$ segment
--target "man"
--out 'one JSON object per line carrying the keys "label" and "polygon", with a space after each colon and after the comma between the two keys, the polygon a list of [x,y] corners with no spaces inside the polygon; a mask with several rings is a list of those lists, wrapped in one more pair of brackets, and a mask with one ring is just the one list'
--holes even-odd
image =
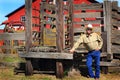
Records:
{"label": "man", "polygon": [[[89,77],[91,78],[95,78],[95,80],[99,80],[100,74],[100,49],[102,48],[103,42],[102,38],[96,33],[93,32],[93,26],[90,24],[88,24],[86,30],[86,34],[81,35],[77,42],[75,43],[73,47],[70,51],[72,54],[74,52],[76,48],[79,48],[77,47],[81,44],[85,44],[84,45],[88,51],[87,59],[86,64],[88,69]],[[93,73],[92,66],[92,62],[93,58],[95,62],[95,74]]]}

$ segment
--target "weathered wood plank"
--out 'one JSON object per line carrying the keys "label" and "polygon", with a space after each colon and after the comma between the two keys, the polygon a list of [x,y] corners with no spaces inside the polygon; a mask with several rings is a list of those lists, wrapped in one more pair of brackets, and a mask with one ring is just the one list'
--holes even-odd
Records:
{"label": "weathered wood plank", "polygon": [[120,18],[120,14],[119,14],[116,12],[112,12],[112,18],[117,19],[119,20]]}
{"label": "weathered wood plank", "polygon": [[118,12],[120,15],[120,7],[118,7]]}
{"label": "weathered wood plank", "polygon": [[17,46],[10,46],[6,45],[8,46],[5,45],[4,46],[0,46],[1,49],[17,49],[19,47]]}
{"label": "weathered wood plank", "polygon": [[[104,1],[104,6],[103,4],[104,10],[104,18],[105,16],[104,20],[105,24],[104,22],[104,31],[107,31],[107,52],[108,54],[112,54],[111,49],[111,32],[112,24],[111,26],[112,21],[111,17],[112,19],[111,13],[112,9],[111,8],[111,1]],[[112,57],[111,56],[111,58],[112,58]]]}
{"label": "weathered wood plank", "polygon": [[68,32],[69,32],[70,44],[69,42],[70,47],[73,47],[73,40],[74,42],[73,38],[74,34],[73,21],[73,12],[74,14],[73,9],[73,0],[69,0],[69,7],[68,5],[69,8],[68,9],[71,20],[71,23],[68,24],[69,27]]}
{"label": "weathered wood plank", "polygon": [[103,51],[101,52],[107,52],[107,32],[106,31],[101,33],[103,34],[101,36],[103,40],[103,44],[104,43],[101,50]]}
{"label": "weathered wood plank", "polygon": [[41,52],[30,52],[27,54],[19,52],[19,56],[25,58],[40,58],[49,59],[47,58],[52,59],[73,59],[73,54],[65,53],[60,53],[54,52],[55,53],[50,52],[52,53],[48,52],[43,52],[45,53]]}
{"label": "weathered wood plank", "polygon": [[112,10],[118,11],[118,1],[112,1]]}
{"label": "weathered wood plank", "polygon": [[113,23],[113,26],[119,27],[120,26],[120,22],[115,22],[117,23]]}
{"label": "weathered wood plank", "polygon": [[56,19],[57,28],[56,26],[57,33],[56,31],[57,41],[56,39],[57,46],[56,46],[59,52],[62,52],[63,50],[63,48],[65,48],[64,42],[65,38],[64,31],[63,20],[64,22],[63,17],[63,2],[61,0],[57,0],[56,5],[57,9],[56,10],[57,17],[56,15],[57,18]]}
{"label": "weathered wood plank", "polygon": [[26,46],[26,52],[30,52],[29,51],[32,45],[32,5],[31,7],[32,3],[32,0],[25,0],[25,13],[26,15],[25,14],[26,18],[25,27],[26,25],[25,36],[26,36],[25,38],[26,42],[25,40]]}
{"label": "weathered wood plank", "polygon": [[50,17],[56,18],[56,15],[54,14],[48,14],[44,12],[44,14],[39,17],[45,17],[43,16]]}
{"label": "weathered wood plank", "polygon": [[117,35],[119,35],[120,34],[120,30],[112,30],[112,36]]}
{"label": "weathered wood plank", "polygon": [[90,24],[88,23],[95,24],[101,24],[102,21],[100,20],[90,20],[92,21],[88,20],[90,21],[86,21],[76,22],[74,20],[74,24]]}
{"label": "weathered wood plank", "polygon": [[44,27],[45,27],[43,22],[44,18],[44,16],[43,16],[45,12],[44,10],[44,6],[45,2],[42,2],[40,6],[40,11],[41,9],[40,14],[40,26],[41,24],[40,31],[41,31],[40,36],[41,40],[40,41],[40,45],[44,46],[43,45],[43,41],[45,41],[43,39],[44,35],[43,37]]}
{"label": "weathered wood plank", "polygon": [[120,45],[112,45],[112,53],[120,53]]}
{"label": "weathered wood plank", "polygon": [[111,34],[112,41],[111,42],[115,44],[120,44],[120,31],[118,30],[112,30],[112,36]]}
{"label": "weathered wood plank", "polygon": [[52,21],[51,19],[51,21],[43,20],[41,21],[41,25],[44,24],[56,25],[56,21]]}
{"label": "weathered wood plank", "polygon": [[57,8],[55,7],[57,6],[46,3],[44,3],[44,5],[43,9],[51,10],[55,10]]}
{"label": "weathered wood plank", "polygon": [[0,36],[0,40],[25,40],[25,33],[1,33]]}
{"label": "weathered wood plank", "polygon": [[[82,28],[74,28],[74,33],[76,33],[85,32],[86,30],[86,28],[84,27],[80,27]],[[97,32],[101,33],[102,31],[101,32],[101,27],[94,27],[93,31],[96,32]]]}
{"label": "weathered wood plank", "polygon": [[74,4],[74,10],[104,10],[102,8],[102,4],[98,3],[95,3],[91,4],[85,4],[77,5],[79,4]]}
{"label": "weathered wood plank", "polygon": [[101,17],[101,13],[99,12],[90,12],[92,13],[88,12],[90,13],[76,13],[74,14],[74,18],[92,18]]}
{"label": "weathered wood plank", "polygon": [[116,66],[120,66],[120,64],[116,63],[108,62],[101,61],[100,64],[100,66],[110,66],[111,67]]}
{"label": "weathered wood plank", "polygon": [[118,27],[120,26],[120,21],[117,19],[112,19],[112,25]]}
{"label": "weathered wood plank", "polygon": [[120,35],[116,36],[116,38],[112,38],[112,41],[111,42],[115,44],[119,44],[120,46]]}

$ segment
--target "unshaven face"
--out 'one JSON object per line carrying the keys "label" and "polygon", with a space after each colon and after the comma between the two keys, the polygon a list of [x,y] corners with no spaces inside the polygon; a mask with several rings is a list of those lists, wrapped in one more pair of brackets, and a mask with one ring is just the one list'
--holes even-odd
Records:
{"label": "unshaven face", "polygon": [[92,33],[92,29],[87,29],[86,32],[87,34],[91,34]]}

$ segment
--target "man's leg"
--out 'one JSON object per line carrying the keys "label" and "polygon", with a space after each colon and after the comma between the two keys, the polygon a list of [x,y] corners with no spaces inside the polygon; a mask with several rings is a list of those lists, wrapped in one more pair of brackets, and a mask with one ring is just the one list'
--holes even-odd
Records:
{"label": "man's leg", "polygon": [[87,62],[86,63],[88,70],[89,75],[92,79],[93,78],[95,77],[92,69],[92,54],[90,53],[88,53],[87,58]]}
{"label": "man's leg", "polygon": [[94,53],[95,57],[95,78],[99,78],[100,76],[100,51],[95,51],[95,55]]}

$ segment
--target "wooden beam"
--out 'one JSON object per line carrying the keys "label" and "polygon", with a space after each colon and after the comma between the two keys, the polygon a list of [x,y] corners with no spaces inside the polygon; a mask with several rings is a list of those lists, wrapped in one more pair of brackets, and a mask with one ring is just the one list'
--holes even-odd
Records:
{"label": "wooden beam", "polygon": [[26,20],[25,24],[26,30],[25,29],[26,35],[25,33],[26,40],[25,44],[26,42],[26,53],[28,53],[32,45],[32,0],[25,0],[25,12]]}
{"label": "wooden beam", "polygon": [[44,14],[39,17],[45,17],[43,16],[48,17],[56,18],[56,15],[54,14],[48,14],[44,12]]}
{"label": "wooden beam", "polygon": [[56,21],[48,21],[44,20],[40,23],[43,24],[45,24],[56,25]]}
{"label": "wooden beam", "polygon": [[44,42],[43,38],[44,26],[45,28],[43,21],[44,20],[45,20],[43,15],[44,15],[45,12],[44,9],[45,2],[41,2],[40,9],[41,10],[40,13],[40,26],[41,24],[40,31],[41,31],[40,36],[41,40],[40,41],[40,45],[42,45],[43,47]]}
{"label": "wooden beam", "polygon": [[106,62],[102,61],[100,62],[100,66],[107,66],[111,67],[116,66],[120,66],[120,64],[110,62]]}
{"label": "wooden beam", "polygon": [[84,4],[78,5],[80,4],[74,4],[74,10],[104,10],[102,8],[102,4],[98,3],[93,3],[89,4]]}
{"label": "wooden beam", "polygon": [[112,10],[118,11],[118,1],[112,1]]}
{"label": "wooden beam", "polygon": [[87,21],[75,22],[74,20],[74,24],[90,24],[88,23],[95,24],[101,24],[102,21],[100,20],[88,20],[90,21],[85,20]]}
{"label": "wooden beam", "polygon": [[69,0],[69,6],[68,10],[70,15],[71,21],[72,22],[68,24],[69,26],[69,32],[70,44],[71,49],[72,48],[74,43],[72,42],[74,42],[74,38],[72,37],[74,37],[74,33],[73,22],[73,12],[74,14],[73,9],[73,0]]}
{"label": "wooden beam", "polygon": [[119,13],[114,11],[114,13],[112,10],[112,18],[119,20],[120,18],[120,14],[117,14]]}
{"label": "wooden beam", "polygon": [[107,32],[105,31],[106,32],[102,32],[102,36],[101,36],[103,40],[103,45],[101,50],[103,51],[101,52],[107,52]]}
{"label": "wooden beam", "polygon": [[[85,27],[81,27],[79,28],[74,28],[74,33],[86,32],[84,31],[86,31]],[[93,31],[96,32],[102,33],[100,32],[102,32],[101,29],[102,31],[101,27],[94,27]]]}
{"label": "wooden beam", "polygon": [[15,49],[19,48],[19,46],[15,46],[5,45],[4,46],[0,46],[1,49]]}
{"label": "wooden beam", "polygon": [[112,33],[111,38],[112,38],[111,42],[115,44],[119,44],[120,46],[120,31],[118,30],[112,30]]}
{"label": "wooden beam", "polygon": [[120,53],[120,45],[112,45],[112,53]]}
{"label": "wooden beam", "polygon": [[74,14],[74,18],[92,18],[101,17],[101,13],[99,12],[91,12],[87,13],[76,13]]}
{"label": "wooden beam", "polygon": [[[111,8],[111,1],[104,1],[104,6],[103,4],[104,10],[104,18],[105,16],[104,21],[104,31],[107,31],[107,52],[108,54],[112,54],[111,49],[112,44],[111,43],[111,30],[112,26],[111,23],[112,23],[111,19],[112,21],[111,17],[112,19],[111,13],[112,9]],[[111,56],[111,58],[112,58],[112,57]]]}
{"label": "wooden beam", "polygon": [[25,33],[24,32],[22,33],[1,33],[0,36],[0,40],[25,40]]}
{"label": "wooden beam", "polygon": [[41,52],[30,52],[27,54],[26,54],[19,52],[20,57],[27,58],[40,58],[49,59],[47,58],[52,59],[73,59],[73,54],[65,53],[59,53],[55,52],[57,53],[53,52],[55,53],[49,52],[43,52],[45,53]]}
{"label": "wooden beam", "polygon": [[55,10],[56,6],[55,5],[47,4],[49,3],[44,3],[44,8],[42,9],[51,10]]}
{"label": "wooden beam", "polygon": [[56,26],[57,34],[56,32],[57,40],[56,38],[57,48],[59,52],[62,52],[63,48],[65,47],[64,44],[65,37],[64,32],[63,19],[63,1],[61,0],[57,0],[56,5],[56,9],[57,7],[56,12],[57,15],[56,18],[57,16],[56,20],[57,28]]}

